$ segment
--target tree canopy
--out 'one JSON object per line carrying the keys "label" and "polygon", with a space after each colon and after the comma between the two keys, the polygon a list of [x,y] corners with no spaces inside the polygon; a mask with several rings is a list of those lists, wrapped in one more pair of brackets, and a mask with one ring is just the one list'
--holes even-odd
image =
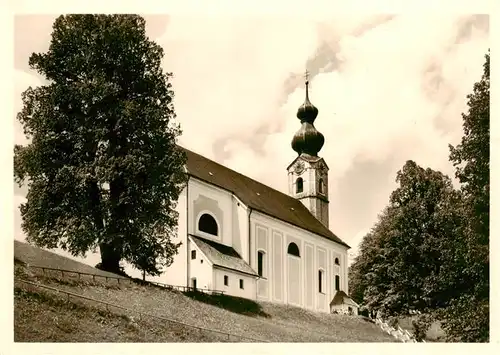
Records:
{"label": "tree canopy", "polygon": [[466,341],[489,341],[489,243],[490,157],[490,57],[489,51],[485,57],[482,79],[474,85],[473,91],[468,97],[468,112],[462,114],[464,135],[460,144],[456,147],[450,146],[450,160],[456,168],[456,176],[461,184],[461,191],[464,197],[464,207],[465,217],[462,222],[462,245],[455,247],[463,249],[464,264],[460,265],[463,273],[462,277],[468,281],[466,289],[443,316],[446,321],[445,326],[450,337],[455,340],[460,339]]}
{"label": "tree canopy", "polygon": [[119,272],[121,259],[153,276],[159,274],[164,266],[170,265],[179,245],[170,240],[176,234],[177,222],[176,204],[186,180],[184,171],[185,155],[176,145],[176,139],[182,133],[179,124],[175,122],[173,99],[174,94],[170,81],[173,73],[164,73],[160,64],[164,54],[161,47],[147,38],[144,18],[134,15],[66,15],[55,19],[49,50],[45,53],[33,53],[29,59],[29,65],[47,80],[48,84],[35,88],[28,88],[22,95],[23,107],[17,116],[31,142],[27,145],[14,147],[14,177],[18,184],[28,183],[27,202],[21,205],[22,226],[28,241],[42,247],[53,248],[60,247],[77,256],[100,247],[102,269]]}
{"label": "tree canopy", "polygon": [[433,320],[440,320],[449,341],[487,341],[489,337],[489,54],[487,54],[482,78],[474,87],[473,93],[468,96],[468,112],[463,115],[464,136],[457,147],[450,146],[450,160],[456,167],[456,176],[460,183],[460,189],[454,189],[450,178],[437,171],[422,168],[412,161],[407,161],[397,175],[398,188],[391,194],[388,205],[380,215],[376,224],[361,242],[359,254],[350,268],[349,287],[355,300],[370,310],[380,310],[388,316],[406,315],[414,311],[422,312],[421,330],[425,330]]}
{"label": "tree canopy", "polygon": [[351,280],[353,289],[356,293],[357,301],[364,303],[369,309],[381,309],[387,314],[406,314],[413,310],[423,311],[439,304],[444,300],[446,290],[439,288],[440,280],[447,275],[442,261],[447,258],[445,250],[460,218],[460,194],[454,190],[450,179],[442,174],[431,169],[423,169],[412,161],[407,161],[402,170],[398,171],[397,180],[399,187],[391,194],[390,203],[379,217],[378,222],[361,243],[360,252],[352,267],[355,279]]}

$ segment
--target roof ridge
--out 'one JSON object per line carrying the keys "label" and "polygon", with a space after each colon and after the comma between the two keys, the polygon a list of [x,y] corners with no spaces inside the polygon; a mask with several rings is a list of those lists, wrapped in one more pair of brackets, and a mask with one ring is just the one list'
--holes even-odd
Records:
{"label": "roof ridge", "polygon": [[[349,245],[331,231],[331,229],[323,224],[301,201],[289,195],[232,169],[224,165],[180,145],[176,145],[188,155],[188,160],[186,164],[187,173],[191,176],[212,185],[217,186],[231,193],[239,199],[246,205],[253,210],[259,211],[267,215],[278,219],[299,228],[304,229],[316,235],[324,237],[349,248]],[[246,191],[241,191],[241,187],[251,184],[251,190]],[[214,170],[213,174],[208,167],[211,165]],[[275,204],[280,200],[281,204],[277,205]],[[193,159],[190,164],[190,155]],[[200,174],[200,171],[205,171],[205,173]],[[240,186],[243,182],[244,186]]]}
{"label": "roof ridge", "polygon": [[[212,159],[206,157],[202,155],[184,147],[178,146],[183,149],[188,151],[199,156],[216,164],[239,175],[247,179],[249,179],[258,184],[275,191],[282,195],[295,200],[293,197],[274,188],[250,177],[246,175],[228,167]],[[305,209],[310,212],[307,208]],[[311,214],[313,217],[315,216]]]}
{"label": "roof ridge", "polygon": [[[192,234],[188,234],[191,239],[204,254],[213,265],[229,269],[246,274],[249,274],[253,276],[257,276],[257,274],[250,264],[244,260],[234,247],[230,246],[205,238]],[[235,265],[235,262],[228,262],[228,260],[237,260]],[[214,250],[218,256],[214,255],[213,252]],[[209,250],[203,250],[206,246]]]}
{"label": "roof ridge", "polygon": [[188,233],[188,235],[194,238],[198,239],[207,244],[211,245],[215,244],[225,248],[232,249],[234,252],[238,257],[239,258],[243,260],[242,256],[238,253],[234,247],[212,240],[194,234]]}

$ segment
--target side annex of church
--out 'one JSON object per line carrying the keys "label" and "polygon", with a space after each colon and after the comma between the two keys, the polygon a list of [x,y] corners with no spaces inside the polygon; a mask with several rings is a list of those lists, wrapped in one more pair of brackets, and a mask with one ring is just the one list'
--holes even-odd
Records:
{"label": "side annex of church", "polygon": [[289,191],[285,194],[184,148],[187,155],[186,169],[189,176],[189,180],[178,201],[177,209],[179,213],[178,237],[172,241],[183,242],[172,264],[161,276],[153,279],[167,284],[223,291],[228,295],[292,305],[316,311],[330,312],[334,296],[342,291],[348,296],[348,275],[347,252],[349,246],[329,230],[328,207],[328,165],[318,154],[324,143],[324,136],[313,125],[319,110],[310,103],[306,81],[306,98],[296,114],[302,124],[293,138],[292,147],[298,155],[287,168]]}

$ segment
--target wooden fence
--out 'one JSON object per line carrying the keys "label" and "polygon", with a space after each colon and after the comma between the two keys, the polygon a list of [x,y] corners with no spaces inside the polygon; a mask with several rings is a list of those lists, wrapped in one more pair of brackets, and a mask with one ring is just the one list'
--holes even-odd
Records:
{"label": "wooden fence", "polygon": [[64,277],[64,274],[78,274],[78,277],[80,280],[82,275],[88,276],[92,276],[93,282],[98,278],[104,278],[108,283],[108,280],[117,280],[118,284],[123,283],[130,283],[128,284],[137,283],[143,285],[153,285],[165,288],[169,290],[175,290],[183,292],[201,292],[209,294],[213,294],[222,295],[225,291],[201,288],[195,288],[187,286],[171,285],[163,283],[152,281],[146,281],[135,278],[129,278],[121,276],[110,276],[90,273],[82,272],[71,270],[47,267],[41,266],[32,265],[28,265],[29,268],[41,269],[45,275],[47,271],[53,271],[57,273],[61,273],[61,276]]}
{"label": "wooden fence", "polygon": [[[382,330],[389,334],[393,336],[397,339],[401,341],[406,343],[410,342],[413,343],[417,342],[414,336],[409,331],[398,326],[397,329],[391,326],[380,318],[376,318],[376,321],[375,319],[376,324],[380,326]],[[421,341],[425,343],[424,339]]]}

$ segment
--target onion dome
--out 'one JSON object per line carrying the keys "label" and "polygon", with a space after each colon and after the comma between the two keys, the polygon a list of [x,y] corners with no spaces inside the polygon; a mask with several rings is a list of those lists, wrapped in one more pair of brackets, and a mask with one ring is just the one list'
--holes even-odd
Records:
{"label": "onion dome", "polygon": [[297,116],[300,120],[302,125],[300,129],[295,134],[292,140],[291,147],[300,155],[304,153],[312,156],[316,156],[323,146],[325,140],[323,135],[315,128],[313,124],[318,114],[318,109],[309,101],[308,88],[309,82],[306,80],[306,97],[304,103],[299,108],[297,112]]}
{"label": "onion dome", "polygon": [[318,109],[310,102],[308,92],[308,87],[309,83],[310,82],[306,81],[306,97],[304,102],[299,108],[297,112],[297,116],[301,121],[301,123],[306,122],[310,123],[312,124],[316,118],[318,114]]}

